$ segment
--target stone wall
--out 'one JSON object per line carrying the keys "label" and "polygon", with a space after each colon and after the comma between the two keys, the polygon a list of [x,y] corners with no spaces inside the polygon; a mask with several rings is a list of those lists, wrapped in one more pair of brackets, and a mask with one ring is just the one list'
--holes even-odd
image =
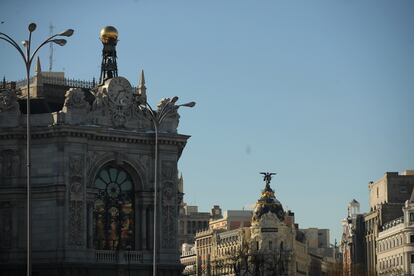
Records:
{"label": "stone wall", "polygon": [[[107,105],[99,106],[94,109],[84,100],[82,90],[72,89],[66,93],[66,99],[63,109],[57,113],[32,114],[31,155],[32,221],[33,272],[41,272],[41,275],[53,275],[58,272],[69,275],[77,268],[86,275],[116,275],[127,275],[127,270],[140,271],[140,275],[150,274],[152,261],[153,247],[154,173],[154,138],[153,125],[143,114],[137,115],[126,113],[126,121],[114,121],[113,113]],[[14,91],[0,92],[0,233],[1,237],[0,254],[1,275],[18,275],[23,272],[26,260],[26,145],[25,117],[18,108]],[[93,209],[97,191],[94,185],[94,180],[99,169],[111,162],[127,169],[132,177],[134,185],[134,211],[135,216],[134,235],[134,248],[126,255],[125,251],[96,251],[93,242]],[[158,261],[160,274],[176,275],[180,272],[179,255],[177,248],[179,194],[178,187],[177,164],[189,136],[177,134],[178,116],[176,110],[161,129],[158,138],[159,148],[158,201],[159,205],[158,222]],[[138,106],[129,106],[139,112]]]}

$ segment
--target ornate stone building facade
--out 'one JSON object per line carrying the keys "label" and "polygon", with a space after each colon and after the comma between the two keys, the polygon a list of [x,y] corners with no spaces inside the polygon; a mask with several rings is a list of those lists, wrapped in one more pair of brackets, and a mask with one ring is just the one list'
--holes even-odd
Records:
{"label": "ornate stone building facade", "polygon": [[[38,64],[37,74],[30,80],[33,93],[31,121],[32,129],[31,140],[32,240],[33,275],[151,275],[152,269],[154,210],[154,176],[155,142],[153,125],[144,106],[146,102],[146,91],[143,73],[139,88],[133,88],[127,79],[112,75],[102,79],[101,83],[89,88],[85,86],[69,89],[70,82],[63,78],[61,83],[52,84],[43,75]],[[26,260],[26,182],[25,89],[17,84],[16,90],[5,89],[0,92],[0,275],[21,275],[25,272]],[[182,268],[179,262],[178,241],[178,210],[182,197],[178,189],[177,163],[189,137],[177,133],[179,116],[172,100],[162,99],[155,113],[169,107],[172,111],[158,128],[158,172],[157,253],[158,275],[180,275]]]}
{"label": "ornate stone building facade", "polygon": [[414,189],[410,199],[411,200],[407,200],[403,208],[403,216],[393,220],[385,224],[379,233],[377,239],[377,267],[378,275],[414,275]]}
{"label": "ornate stone building facade", "polygon": [[238,221],[238,227],[231,228],[231,223],[226,223],[220,228],[212,221],[208,230],[197,232],[195,248],[197,260],[196,267],[192,275],[309,275],[309,269],[311,260],[303,233],[299,231],[298,227],[294,222],[293,213],[284,211],[282,205],[276,198],[270,186],[270,176],[267,176],[265,188],[261,195],[251,216],[250,222],[247,227],[241,212],[237,219],[228,221]]}

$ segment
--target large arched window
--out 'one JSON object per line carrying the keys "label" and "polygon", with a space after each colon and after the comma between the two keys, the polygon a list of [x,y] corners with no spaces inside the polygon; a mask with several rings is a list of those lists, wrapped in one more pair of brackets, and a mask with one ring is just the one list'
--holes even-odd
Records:
{"label": "large arched window", "polygon": [[94,210],[94,243],[95,249],[106,250],[134,249],[134,192],[132,179],[128,172],[121,167],[114,164],[108,164],[99,171],[95,179],[94,186],[98,189],[98,193],[95,199]]}

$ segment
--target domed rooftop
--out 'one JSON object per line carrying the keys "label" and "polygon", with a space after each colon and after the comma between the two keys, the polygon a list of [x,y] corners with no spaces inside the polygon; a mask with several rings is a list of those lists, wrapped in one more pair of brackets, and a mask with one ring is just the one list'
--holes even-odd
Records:
{"label": "domed rooftop", "polygon": [[272,178],[273,173],[262,173],[264,176],[264,180],[266,183],[265,189],[262,192],[261,196],[258,200],[255,206],[252,219],[254,221],[259,221],[262,216],[263,215],[269,212],[274,213],[282,222],[284,219],[285,213],[283,209],[282,205],[276,198],[273,190],[270,186],[271,176]]}

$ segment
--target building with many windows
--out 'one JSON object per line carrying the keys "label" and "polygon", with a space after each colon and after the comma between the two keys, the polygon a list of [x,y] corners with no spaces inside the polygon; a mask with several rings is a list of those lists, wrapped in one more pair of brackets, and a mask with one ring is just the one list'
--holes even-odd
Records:
{"label": "building with many windows", "polygon": [[181,263],[184,267],[184,269],[182,273],[184,275],[196,275],[197,269],[197,258],[196,249],[194,244],[190,244],[184,243],[182,246],[181,251],[181,255],[180,259]]}
{"label": "building with many windows", "polygon": [[362,275],[366,273],[365,250],[365,246],[364,232],[365,234],[364,214],[360,214],[360,206],[359,202],[354,199],[348,204],[348,210],[347,217],[342,220],[343,232],[340,245],[342,254],[343,262],[343,275],[345,276]]}
{"label": "building with many windows", "polygon": [[198,212],[198,206],[191,206],[184,203],[180,206],[179,219],[179,246],[186,244],[194,244],[195,239],[194,239],[197,232],[203,230],[208,229],[208,227],[211,216],[209,212]]}
{"label": "building with many windows", "polygon": [[383,226],[377,237],[377,267],[378,275],[414,275],[414,189],[410,199],[411,200],[407,200],[403,208],[403,216],[393,220],[383,225]]}
{"label": "building with many windows", "polygon": [[414,187],[414,170],[407,170],[401,173],[395,172],[388,172],[380,179],[374,182],[370,182],[368,186],[369,190],[369,203],[370,211],[364,215],[365,225],[365,243],[366,257],[367,275],[377,275],[377,238],[384,224],[402,216],[402,207],[404,206],[404,202],[410,198],[411,191]]}
{"label": "building with many windows", "polygon": [[[210,221],[209,229],[196,233],[195,249],[197,264],[192,275],[309,275],[309,270],[311,259],[305,239],[304,233],[300,231],[294,221],[294,216],[292,212],[285,212],[282,205],[276,198],[270,186],[271,175],[266,175],[266,185],[253,211],[241,211],[227,212],[223,218],[215,221]],[[182,263],[186,262],[186,256],[182,255]],[[249,222],[246,218],[248,213]]]}

